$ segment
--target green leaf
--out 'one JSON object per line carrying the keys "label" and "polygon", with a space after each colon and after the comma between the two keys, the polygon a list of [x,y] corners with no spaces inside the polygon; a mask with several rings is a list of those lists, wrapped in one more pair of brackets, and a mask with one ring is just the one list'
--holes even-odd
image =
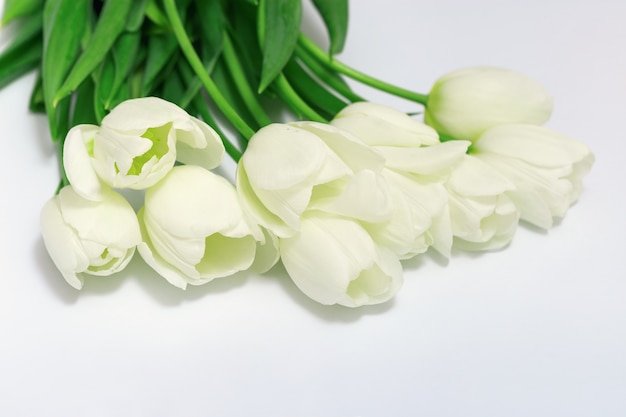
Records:
{"label": "green leaf", "polygon": [[38,66],[41,62],[42,48],[42,12],[28,18],[17,28],[17,32],[6,49],[0,55],[0,89],[7,85],[14,80],[27,73]]}
{"label": "green leaf", "polygon": [[122,32],[126,25],[127,16],[133,4],[139,2],[131,0],[107,0],[104,5],[99,17],[93,34],[91,37],[87,46],[54,98],[56,102],[70,94],[82,83],[104,58],[117,38]]}
{"label": "green leaf", "polygon": [[71,125],[75,126],[79,124],[96,124],[99,122],[95,115],[94,102],[95,87],[94,82],[90,76],[78,87],[76,97],[75,105],[73,106],[74,110]]}
{"label": "green leaf", "polygon": [[147,4],[149,0],[135,0],[131,8],[127,17],[126,22],[125,29],[130,32],[133,32],[139,30],[144,21]]}
{"label": "green leaf", "polygon": [[196,2],[198,12],[196,16],[200,27],[200,32],[202,36],[202,46],[207,48],[210,52],[210,56],[202,57],[205,59],[209,58],[207,63],[205,60],[205,65],[212,66],[219,56],[222,50],[223,38],[226,26],[226,18],[220,0],[201,0]]}
{"label": "green leaf", "polygon": [[62,133],[59,127],[61,112],[55,108],[54,99],[57,93],[79,54],[80,43],[87,27],[91,4],[90,0],[47,0],[45,5],[43,19],[44,39],[42,69],[43,87],[46,109],[48,115],[50,130],[53,140],[59,140]]}
{"label": "green leaf", "polygon": [[41,71],[38,71],[36,80],[31,93],[29,101],[29,111],[36,113],[45,113],[45,105],[43,91],[43,83],[41,75]]}
{"label": "green leaf", "polygon": [[258,34],[263,53],[263,57],[261,77],[259,88],[259,93],[265,90],[281,71],[284,66],[292,55],[299,35],[302,12],[301,0],[260,0],[258,8]]}
{"label": "green leaf", "polygon": [[110,91],[102,97],[104,106],[108,110],[112,108],[112,103],[117,96],[122,86],[126,81],[130,75],[137,61],[140,54],[140,48],[141,36],[140,32],[124,32],[117,40],[110,52],[114,61],[115,75]]}
{"label": "green leaf", "polygon": [[16,19],[30,15],[42,10],[44,6],[44,0],[5,0],[4,9],[2,17],[1,24],[3,26]]}
{"label": "green leaf", "polygon": [[90,107],[94,109],[94,113],[97,123],[100,124],[100,123],[107,113],[107,104],[111,94],[114,94],[113,90],[116,74],[115,62],[111,54],[108,54],[100,64],[99,68],[93,75],[94,88],[95,90]]}
{"label": "green leaf", "polygon": [[147,47],[148,51],[142,83],[141,94],[145,96],[151,91],[158,82],[160,77],[162,78],[168,64],[175,62],[178,50],[178,43],[176,38],[173,34],[169,33],[150,36]]}
{"label": "green leaf", "polygon": [[330,38],[330,45],[329,54],[334,55],[340,53],[343,49],[347,35],[348,21],[348,0],[313,0],[313,3],[324,21]]}
{"label": "green leaf", "polygon": [[348,104],[346,101],[342,100],[327,89],[327,87],[314,78],[294,59],[291,59],[284,68],[284,73],[290,83],[299,95],[312,107],[326,118],[331,119],[342,109]]}

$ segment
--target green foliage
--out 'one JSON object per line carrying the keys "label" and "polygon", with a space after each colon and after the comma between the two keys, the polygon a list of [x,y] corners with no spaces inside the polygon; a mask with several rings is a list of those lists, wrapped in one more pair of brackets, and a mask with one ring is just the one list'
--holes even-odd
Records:
{"label": "green foliage", "polygon": [[347,36],[348,22],[348,0],[313,0],[313,3],[319,12],[326,25],[330,40],[330,45],[329,54],[334,55],[339,53],[343,50]]}

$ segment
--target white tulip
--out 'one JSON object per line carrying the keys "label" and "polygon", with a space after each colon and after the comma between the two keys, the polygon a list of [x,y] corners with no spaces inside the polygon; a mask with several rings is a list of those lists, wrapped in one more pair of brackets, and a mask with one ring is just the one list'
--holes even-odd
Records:
{"label": "white tulip", "polygon": [[549,119],[553,108],[553,100],[540,83],[525,75],[508,69],[489,67],[472,67],[458,70],[441,77],[434,85],[429,94],[425,115],[426,122],[440,132],[458,139],[474,140],[486,130],[496,125],[518,123],[541,125]]}
{"label": "white tulip", "polygon": [[300,229],[296,234],[288,238],[279,239],[281,257],[288,274],[301,291],[317,302],[328,305],[337,304],[352,307],[381,303],[390,299],[398,290],[402,283],[402,268],[398,259],[389,250],[377,246],[366,231],[355,221],[330,214],[314,211],[308,211],[302,216]]}
{"label": "white tulip", "polygon": [[377,222],[386,220],[391,214],[391,203],[388,189],[380,173],[384,166],[384,159],[372,149],[348,133],[329,125],[311,122],[299,122],[290,124],[273,124],[260,129],[251,139],[237,169],[237,188],[244,205],[256,222],[280,237],[292,236],[299,229],[301,216],[307,209],[316,209],[365,221]]}
{"label": "white tulip", "polygon": [[550,228],[553,223],[553,217],[563,217],[571,204],[577,200],[582,190],[582,179],[590,170],[595,160],[594,155],[586,145],[559,133],[539,126],[517,124],[498,126],[490,129],[480,136],[473,146],[473,154],[498,171],[514,184],[515,189],[506,193],[520,210],[522,219],[542,228]]}
{"label": "white tulip", "polygon": [[392,195],[392,216],[387,222],[365,224],[366,227],[377,243],[393,250],[402,260],[424,252],[431,246],[445,256],[449,256],[453,240],[448,211],[448,196],[442,184],[453,167],[465,154],[470,142],[466,141],[452,141],[440,144],[437,132],[432,128],[412,118],[399,110],[373,103],[361,102],[346,106],[331,122],[332,125],[352,133],[385,158],[385,167],[383,174]]}
{"label": "white tulip", "polygon": [[469,155],[465,155],[452,172],[446,184],[452,232],[455,237],[454,246],[467,250],[485,250],[498,249],[507,245],[512,239],[516,230],[520,215],[519,210],[505,193],[514,189],[514,185],[505,177],[476,157]]}
{"label": "white tulip", "polygon": [[136,215],[129,203],[119,194],[110,190],[103,190],[102,200],[97,202],[87,200],[78,195],[71,186],[66,186],[54,197],[45,204],[41,212],[41,229],[44,242],[51,258],[67,282],[75,288],[82,289],[85,274],[104,276],[123,270],[134,254],[135,248],[142,240]]}
{"label": "white tulip", "polygon": [[144,242],[137,246],[141,256],[153,269],[173,285],[184,289],[188,284],[201,285],[219,277],[228,276],[252,267],[258,272],[263,272],[275,264],[278,258],[276,239],[248,221],[241,208],[234,186],[225,179],[201,167],[188,165],[173,168],[166,177],[146,191],[144,207],[139,214]]}
{"label": "white tulip", "polygon": [[96,200],[101,198],[102,183],[114,188],[144,189],[151,186],[164,177],[177,161],[187,164],[199,165],[210,170],[219,165],[225,152],[224,147],[217,133],[205,123],[191,116],[174,104],[155,97],[147,97],[124,101],[113,109],[103,120],[101,127],[90,125],[79,125],[71,129],[65,140],[63,161],[68,179],[78,193],[89,199]]}

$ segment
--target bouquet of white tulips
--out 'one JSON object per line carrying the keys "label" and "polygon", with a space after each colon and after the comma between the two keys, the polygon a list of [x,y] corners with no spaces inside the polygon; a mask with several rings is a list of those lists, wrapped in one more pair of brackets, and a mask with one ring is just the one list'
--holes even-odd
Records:
{"label": "bouquet of white tulips", "polygon": [[[0,55],[0,88],[28,72],[38,71],[30,102],[30,110],[47,114],[51,139],[59,145],[60,187],[41,212],[42,236],[51,258],[68,283],[79,290],[88,275],[106,276],[121,271],[136,253],[172,286],[202,285],[249,269],[264,274],[280,261],[297,287],[317,302],[354,307],[388,301],[402,287],[402,261],[431,250],[450,258],[452,248],[475,251],[504,248],[513,238],[520,220],[545,229],[565,213],[581,194],[581,181],[593,166],[594,156],[584,144],[542,126],[550,117],[554,101],[535,80],[511,70],[487,67],[465,68],[440,77],[428,94],[417,93],[366,75],[336,59],[347,42],[348,0],[311,0],[326,26],[330,48],[326,52],[301,32],[302,0],[6,0],[2,22],[15,24],[15,36]],[[372,103],[351,89],[356,81],[407,100],[405,111]],[[226,154],[237,163],[234,185],[216,172]],[[142,207],[134,207],[126,200],[131,192],[139,195]]]}

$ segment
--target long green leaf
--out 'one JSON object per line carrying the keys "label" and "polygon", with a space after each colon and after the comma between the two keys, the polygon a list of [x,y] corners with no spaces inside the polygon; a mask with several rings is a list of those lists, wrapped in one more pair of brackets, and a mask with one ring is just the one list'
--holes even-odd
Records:
{"label": "long green leaf", "polygon": [[42,10],[44,5],[44,0],[5,0],[4,9],[1,22],[2,26],[3,26],[16,19],[30,15]]}
{"label": "long green leaf", "polygon": [[55,107],[54,100],[59,88],[73,65],[78,56],[81,39],[85,32],[87,25],[90,11],[89,10],[91,4],[90,0],[47,0],[45,5],[43,21],[44,35],[44,45],[42,67],[43,88],[50,129],[53,140],[59,140],[62,129],[59,129],[60,113]]}
{"label": "long green leaf", "polygon": [[45,113],[45,105],[43,91],[43,83],[40,69],[37,73],[37,77],[30,95],[28,108],[31,112],[36,113]]}
{"label": "long green leaf", "polygon": [[106,110],[111,109],[114,98],[118,96],[121,86],[126,82],[138,60],[141,38],[140,32],[124,32],[117,40],[111,50],[111,54],[113,58],[115,70],[115,77],[110,91],[103,98],[103,103]]}
{"label": "long green leaf", "polygon": [[147,59],[143,76],[142,85],[142,95],[147,95],[153,88],[157,84],[159,79],[159,75],[162,75],[167,64],[172,62],[176,56],[178,45],[176,38],[172,33],[153,35],[149,37],[147,49]]}
{"label": "long green leaf", "polygon": [[261,78],[259,88],[259,93],[265,90],[281,71],[284,66],[292,55],[299,35],[302,12],[301,0],[260,0],[258,8],[258,24],[259,38],[263,52],[263,58]]}
{"label": "long green leaf", "polygon": [[6,49],[0,55],[0,89],[7,85],[12,81],[37,67],[41,63],[42,47],[42,12],[36,14],[24,19],[23,24],[18,27],[17,32]]}
{"label": "long green leaf", "polygon": [[98,19],[94,32],[87,46],[60,88],[55,97],[55,102],[72,93],[90,74],[104,58],[117,38],[122,32],[126,25],[127,16],[133,4],[133,0],[107,0]]}
{"label": "long green leaf", "polygon": [[313,0],[313,3],[324,21],[330,38],[330,43],[329,54],[334,55],[340,53],[343,49],[347,35],[348,23],[348,0]]}

